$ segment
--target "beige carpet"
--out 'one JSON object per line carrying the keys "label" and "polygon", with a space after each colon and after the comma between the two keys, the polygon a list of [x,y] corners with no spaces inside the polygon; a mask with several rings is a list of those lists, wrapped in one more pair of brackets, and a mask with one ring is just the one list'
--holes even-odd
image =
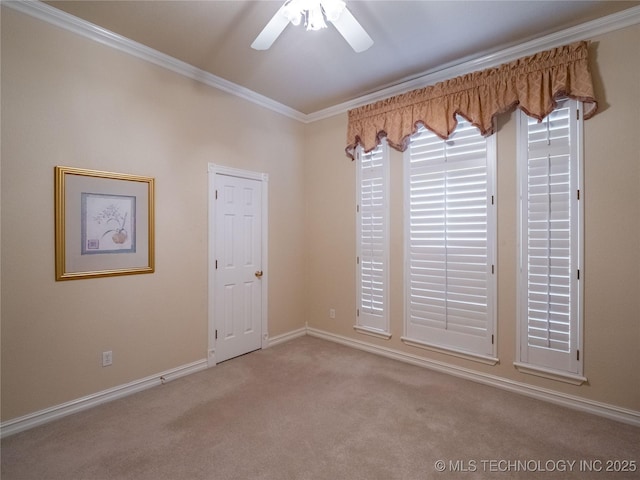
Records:
{"label": "beige carpet", "polygon": [[640,478],[639,472],[607,473],[605,467],[623,468],[616,460],[633,461],[640,469],[640,429],[370,354],[311,337],[302,338],[225,362],[213,368],[4,439],[2,443],[1,480],[204,479],[372,479],[575,478]]}

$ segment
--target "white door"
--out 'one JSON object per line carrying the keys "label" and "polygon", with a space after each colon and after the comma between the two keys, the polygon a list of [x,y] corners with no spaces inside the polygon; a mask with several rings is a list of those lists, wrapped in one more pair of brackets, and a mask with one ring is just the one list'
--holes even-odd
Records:
{"label": "white door", "polygon": [[261,348],[262,324],[262,222],[262,182],[259,180],[215,173],[215,189],[214,280],[213,304],[214,316],[215,364],[223,361]]}

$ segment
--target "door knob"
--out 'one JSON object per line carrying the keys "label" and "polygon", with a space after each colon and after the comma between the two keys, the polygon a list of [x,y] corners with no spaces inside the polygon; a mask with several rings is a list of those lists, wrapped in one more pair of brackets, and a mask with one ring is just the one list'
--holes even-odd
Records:
{"label": "door knob", "polygon": [[263,271],[260,270],[255,272],[255,276],[258,278],[261,278],[263,275]]}

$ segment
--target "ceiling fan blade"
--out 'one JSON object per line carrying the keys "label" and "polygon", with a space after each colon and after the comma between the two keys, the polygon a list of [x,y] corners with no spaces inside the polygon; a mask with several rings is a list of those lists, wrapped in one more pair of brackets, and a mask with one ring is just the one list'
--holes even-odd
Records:
{"label": "ceiling fan blade", "polygon": [[354,51],[358,53],[366,50],[373,45],[374,42],[364,29],[346,7],[345,8],[338,19],[332,22],[338,31],[350,45]]}
{"label": "ceiling fan blade", "polygon": [[275,14],[267,24],[251,45],[252,48],[258,50],[268,50],[271,46],[283,31],[289,22],[288,18],[284,13],[285,5],[283,5]]}

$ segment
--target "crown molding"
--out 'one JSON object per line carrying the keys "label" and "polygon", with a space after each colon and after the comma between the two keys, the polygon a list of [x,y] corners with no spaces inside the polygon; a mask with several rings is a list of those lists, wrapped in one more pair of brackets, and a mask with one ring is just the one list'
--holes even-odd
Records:
{"label": "crown molding", "polygon": [[632,26],[640,23],[640,5],[557,32],[539,37],[526,42],[490,52],[484,52],[443,65],[415,76],[406,78],[368,94],[346,102],[306,115],[306,124],[347,112],[348,110],[427,86],[476,71],[494,67],[527,56],[543,51],[578,41],[591,39],[596,36]]}
{"label": "crown molding", "polygon": [[50,6],[38,0],[9,0],[1,3],[15,10],[69,31],[172,71],[188,78],[218,89],[283,115],[302,122],[306,122],[306,115],[300,112],[258,93],[217,76],[115,33]]}
{"label": "crown molding", "polygon": [[18,11],[157,65],[189,78],[231,94],[278,113],[306,124],[345,113],[349,110],[418,88],[422,88],[445,80],[512,61],[518,58],[577,41],[584,40],[640,23],[640,5],[598,19],[557,32],[545,35],[523,43],[492,51],[486,51],[445,64],[412,77],[408,77],[368,94],[309,114],[305,114],[251,90],[241,86],[162,53],[36,0],[3,0],[2,4]]}

